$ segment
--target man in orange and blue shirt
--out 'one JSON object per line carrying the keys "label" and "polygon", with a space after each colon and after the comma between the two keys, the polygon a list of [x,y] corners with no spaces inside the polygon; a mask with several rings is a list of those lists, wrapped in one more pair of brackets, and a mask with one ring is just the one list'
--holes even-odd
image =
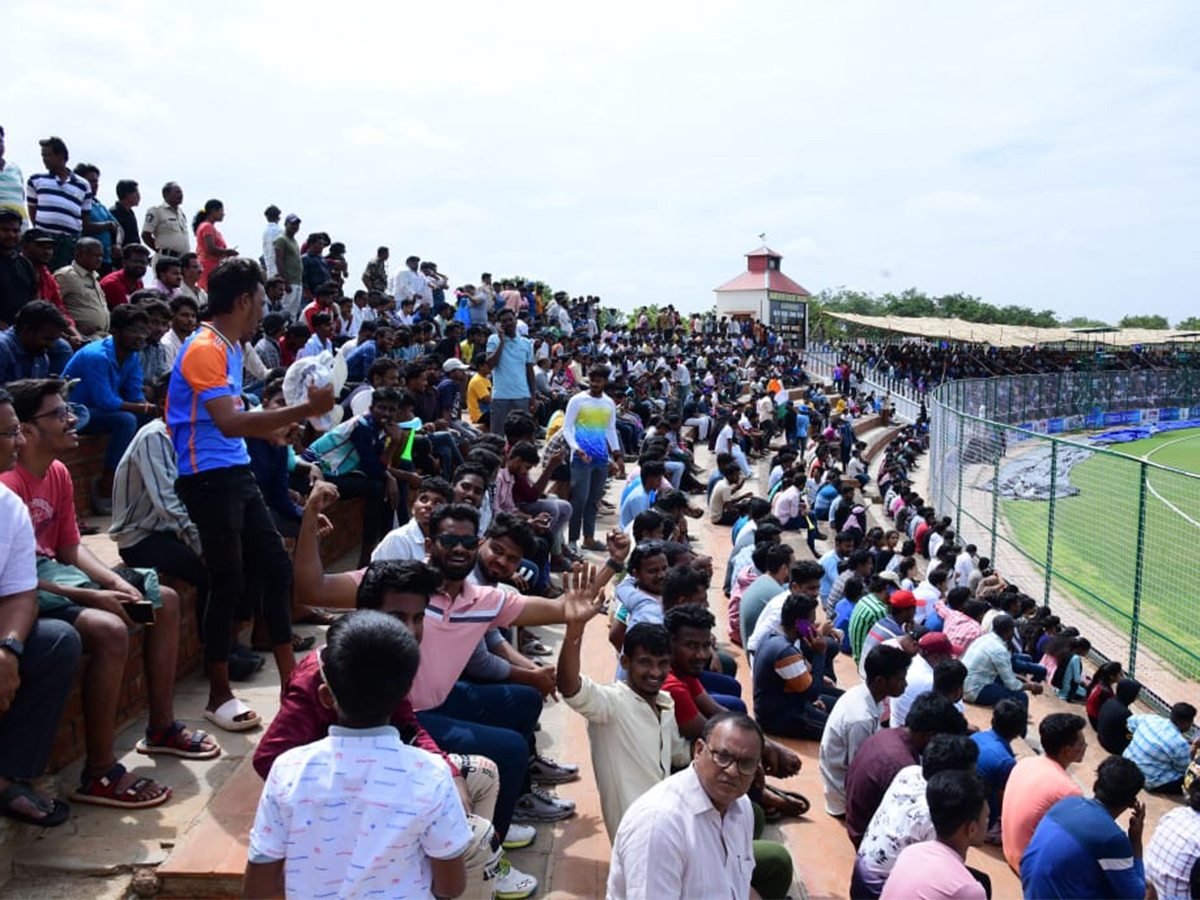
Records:
{"label": "man in orange and blue shirt", "polygon": [[203,624],[206,667],[211,685],[205,717],[225,730],[239,731],[257,727],[260,717],[233,695],[229,682],[228,652],[236,613],[247,619],[245,566],[251,565],[261,584],[263,612],[281,679],[285,682],[295,665],[291,642],[290,601],[291,565],[280,536],[253,478],[245,437],[269,438],[280,429],[333,408],[332,387],[309,387],[307,400],[296,406],[248,413],[242,399],[242,343],[252,337],[261,319],[265,290],[258,265],[245,257],[224,260],[209,277],[209,309],[213,321],[204,323],[182,348],[173,367],[167,401],[166,419],[177,456],[180,476],[175,487],[198,530],[213,588]]}

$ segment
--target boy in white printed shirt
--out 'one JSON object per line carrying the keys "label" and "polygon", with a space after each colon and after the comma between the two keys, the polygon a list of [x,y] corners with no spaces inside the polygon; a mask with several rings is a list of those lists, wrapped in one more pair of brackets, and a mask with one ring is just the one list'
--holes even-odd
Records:
{"label": "boy in white printed shirt", "polygon": [[419,648],[412,634],[394,618],[375,610],[358,610],[330,627],[321,658],[321,702],[338,710],[339,722],[323,740],[288,750],[276,760],[265,785],[251,833],[243,897],[309,897],[330,891],[342,898],[384,894],[390,897],[458,896],[466,885],[463,855],[473,835],[445,760],[404,743],[388,719],[409,690],[419,664]]}

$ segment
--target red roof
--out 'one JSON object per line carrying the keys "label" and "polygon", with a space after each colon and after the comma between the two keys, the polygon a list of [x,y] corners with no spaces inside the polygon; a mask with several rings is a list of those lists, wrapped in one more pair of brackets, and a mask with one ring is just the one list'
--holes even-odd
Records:
{"label": "red roof", "polygon": [[718,292],[735,291],[766,290],[799,295],[806,297],[812,295],[806,289],[778,271],[768,270],[761,272],[745,272],[714,290]]}
{"label": "red roof", "polygon": [[725,284],[715,289],[716,292],[766,290],[806,297],[811,296],[810,292],[780,272],[777,267],[772,269],[767,259],[781,260],[782,256],[764,245],[759,248],[746,254],[748,270]]}
{"label": "red roof", "polygon": [[745,254],[748,257],[768,257],[782,259],[782,256],[764,245],[763,246],[749,253]]}

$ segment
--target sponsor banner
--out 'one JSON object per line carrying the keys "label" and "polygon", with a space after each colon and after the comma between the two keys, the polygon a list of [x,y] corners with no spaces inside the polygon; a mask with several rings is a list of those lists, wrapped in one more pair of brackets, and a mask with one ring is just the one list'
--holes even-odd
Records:
{"label": "sponsor banner", "polygon": [[1103,426],[1110,427],[1137,424],[1141,423],[1142,415],[1142,410],[1129,410],[1125,411],[1111,412],[1104,413],[1103,420]]}
{"label": "sponsor banner", "polygon": [[1034,423],[1022,423],[1015,426],[1016,430],[1007,432],[1007,438],[1010,443],[1019,443],[1032,438],[1034,433]]}
{"label": "sponsor banner", "polygon": [[1177,421],[1181,420],[1181,410],[1178,408],[1163,408],[1158,410],[1158,421],[1162,422]]}
{"label": "sponsor banner", "polygon": [[1155,425],[1159,420],[1159,409],[1149,409],[1144,410],[1143,421],[1146,424]]}
{"label": "sponsor banner", "polygon": [[1071,432],[1085,429],[1085,417],[1077,415],[1064,418],[1064,431]]}
{"label": "sponsor banner", "polygon": [[1046,421],[1046,433],[1051,434],[1057,434],[1062,433],[1067,429],[1066,420],[1063,418],[1051,418]]}

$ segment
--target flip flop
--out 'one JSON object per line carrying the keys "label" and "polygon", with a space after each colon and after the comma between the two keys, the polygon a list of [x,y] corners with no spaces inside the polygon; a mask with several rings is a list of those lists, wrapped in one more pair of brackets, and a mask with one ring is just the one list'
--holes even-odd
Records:
{"label": "flip flop", "polygon": [[204,740],[210,736],[203,730],[195,730],[187,740],[181,739],[186,727],[183,722],[175,721],[171,727],[153,732],[147,728],[146,736],[136,744],[136,751],[145,755],[162,754],[197,760],[210,759],[218,756],[221,752],[220,746],[213,742],[214,746],[206,750],[203,746]]}
{"label": "flip flop", "polygon": [[244,704],[239,698],[235,697],[223,703],[216,711],[206,710],[204,714],[205,719],[211,722],[224,730],[232,732],[239,732],[251,730],[259,726],[261,720],[257,713]]}
{"label": "flip flop", "polygon": [[[0,816],[38,827],[55,827],[64,823],[70,818],[70,809],[68,805],[60,801],[41,796],[27,785],[13,781],[0,795]],[[13,808],[12,802],[22,797],[27,798],[36,808],[46,813],[43,817],[38,818]]]}

